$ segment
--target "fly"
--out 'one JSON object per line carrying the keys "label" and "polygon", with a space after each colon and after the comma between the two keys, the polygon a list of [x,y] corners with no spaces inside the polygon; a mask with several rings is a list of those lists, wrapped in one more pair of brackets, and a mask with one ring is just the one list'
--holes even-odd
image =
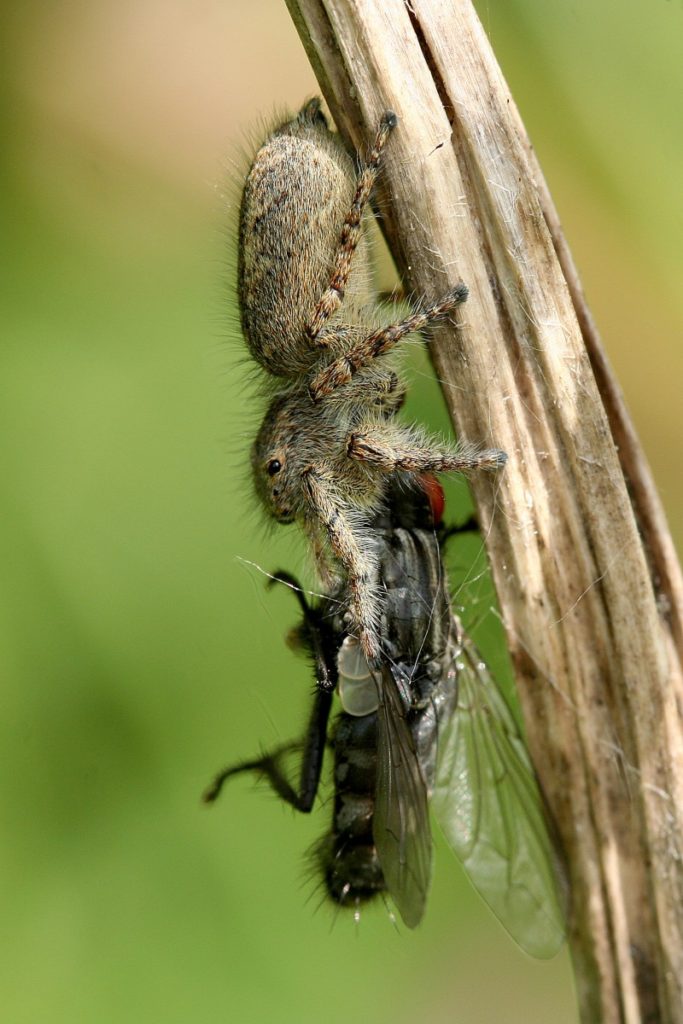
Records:
{"label": "fly", "polygon": [[[451,610],[439,542],[440,487],[431,476],[418,488],[393,490],[387,514],[378,516],[373,533],[383,591],[381,662],[371,665],[350,629],[349,615],[344,613],[344,587],[310,604],[294,578],[282,572],[274,578],[293,587],[304,616],[293,637],[313,657],[317,683],[305,738],[281,746],[259,758],[233,764],[218,774],[203,798],[213,803],[227,778],[250,771],[266,778],[277,795],[301,812],[310,812],[317,793],[326,746],[333,751],[334,802],[331,828],[315,847],[316,858],[329,898],[359,915],[361,906],[375,895],[388,891],[407,927],[415,927],[424,915],[431,877],[432,845],[429,811],[430,802],[448,840],[480,894],[518,944],[534,957],[552,957],[564,939],[564,922],[557,895],[556,869],[533,770],[515,719],[479,652]],[[302,753],[298,786],[288,781],[288,758],[294,750]],[[343,707],[330,728],[329,720],[335,690]]]}

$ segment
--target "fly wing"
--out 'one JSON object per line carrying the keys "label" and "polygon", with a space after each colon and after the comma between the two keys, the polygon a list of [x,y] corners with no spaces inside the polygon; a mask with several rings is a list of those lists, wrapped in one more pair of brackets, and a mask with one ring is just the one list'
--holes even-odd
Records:
{"label": "fly wing", "polygon": [[406,711],[389,667],[385,665],[382,670],[378,716],[378,756],[376,802],[373,835],[386,885],[406,926],[412,928],[420,922],[424,913],[431,876],[431,837],[427,790],[410,729],[406,720]]}
{"label": "fly wing", "polygon": [[456,626],[461,644],[457,650],[458,700],[456,710],[440,731],[437,776],[432,805],[446,836],[473,883],[505,928],[525,951],[538,958],[551,958],[563,943],[565,928],[557,893],[554,859],[542,812],[540,796],[526,749],[513,715],[472,641]]}

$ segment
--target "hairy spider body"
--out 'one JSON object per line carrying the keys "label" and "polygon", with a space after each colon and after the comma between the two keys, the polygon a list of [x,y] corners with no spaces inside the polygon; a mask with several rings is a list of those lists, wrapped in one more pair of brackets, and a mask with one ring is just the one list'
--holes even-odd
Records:
{"label": "hairy spider body", "polygon": [[275,390],[251,453],[255,487],[270,515],[280,523],[299,521],[309,536],[322,579],[329,580],[339,566],[348,580],[352,616],[365,656],[376,661],[380,654],[377,556],[370,541],[373,518],[383,504],[391,478],[423,473],[498,468],[507,460],[503,452],[437,442],[418,428],[400,424],[395,418],[406,392],[396,372],[394,348],[404,337],[450,315],[468,296],[461,282],[439,299],[415,309],[400,322],[383,322],[372,285],[363,217],[379,168],[382,150],[398,119],[389,111],[382,117],[367,159],[357,170],[338,137],[329,130],[318,100],[312,100],[292,119],[276,128],[256,154],[246,180],[240,211],[238,285],[242,326],[251,355],[268,373]]}

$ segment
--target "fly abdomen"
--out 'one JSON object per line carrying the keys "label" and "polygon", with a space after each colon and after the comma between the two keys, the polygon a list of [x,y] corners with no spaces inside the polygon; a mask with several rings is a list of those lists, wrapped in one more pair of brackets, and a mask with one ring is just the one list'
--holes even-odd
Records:
{"label": "fly abdomen", "polygon": [[335,791],[332,829],[318,847],[318,855],[328,894],[335,903],[347,906],[358,906],[386,888],[373,837],[373,828],[377,771],[377,716],[375,712],[359,718],[342,713],[337,720],[333,741],[334,753],[334,783]]}

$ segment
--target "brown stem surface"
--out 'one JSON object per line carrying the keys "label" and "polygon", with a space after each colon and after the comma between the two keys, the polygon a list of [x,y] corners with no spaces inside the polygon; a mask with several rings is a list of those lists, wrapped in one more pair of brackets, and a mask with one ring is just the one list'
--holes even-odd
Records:
{"label": "brown stem surface", "polygon": [[431,353],[459,436],[506,449],[511,461],[501,478],[477,477],[472,482],[515,668],[531,752],[566,862],[571,896],[569,934],[584,1022],[683,1022],[683,700],[682,653],[683,591],[680,570],[651,477],[585,302],[554,207],[514,103],[470,0],[288,0],[288,5],[338,127],[356,148],[364,149],[385,110],[394,110],[401,120],[387,148],[380,196],[388,239],[408,289],[433,302],[462,278],[471,290],[460,326],[434,330]]}

